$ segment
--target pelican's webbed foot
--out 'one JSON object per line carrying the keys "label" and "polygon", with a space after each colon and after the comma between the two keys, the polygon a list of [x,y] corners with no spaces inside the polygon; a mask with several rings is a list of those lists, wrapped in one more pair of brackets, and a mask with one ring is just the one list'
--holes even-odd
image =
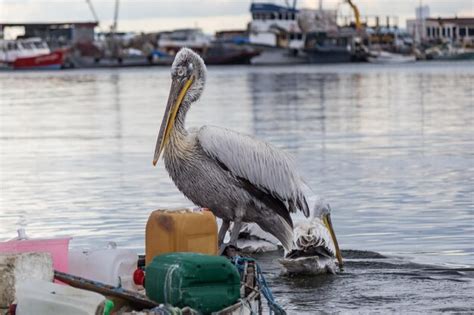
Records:
{"label": "pelican's webbed foot", "polygon": [[218,245],[219,247],[223,245],[224,243],[225,236],[228,230],[230,225],[230,221],[228,220],[222,220],[222,224],[219,230],[218,235]]}

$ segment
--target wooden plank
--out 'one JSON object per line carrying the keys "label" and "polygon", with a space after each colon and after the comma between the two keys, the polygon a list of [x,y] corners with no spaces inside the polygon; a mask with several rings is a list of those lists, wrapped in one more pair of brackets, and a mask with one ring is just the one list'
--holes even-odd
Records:
{"label": "wooden plank", "polygon": [[235,315],[237,314],[242,315],[261,314],[260,299],[260,295],[258,291],[254,291],[244,299],[240,300],[236,303],[222,310],[213,313],[213,315]]}
{"label": "wooden plank", "polygon": [[76,276],[61,272],[55,270],[54,275],[55,279],[65,283],[73,287],[95,292],[105,295],[105,296],[117,298],[123,300],[127,302],[137,310],[152,308],[159,306],[159,304],[149,299],[145,296],[137,292],[126,290],[122,288],[119,288],[98,282],[86,279]]}

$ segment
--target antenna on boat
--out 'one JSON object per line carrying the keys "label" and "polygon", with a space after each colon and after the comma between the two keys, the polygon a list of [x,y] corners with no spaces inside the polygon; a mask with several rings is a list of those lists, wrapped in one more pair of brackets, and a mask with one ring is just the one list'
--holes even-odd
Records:
{"label": "antenna on boat", "polygon": [[289,8],[294,9],[292,10],[296,9],[296,0],[293,0],[293,6],[290,7],[290,2],[289,4],[288,0],[285,0],[286,6]]}
{"label": "antenna on boat", "polygon": [[285,0],[286,6],[289,8],[295,9],[296,8],[296,4],[297,0],[293,0],[293,3],[291,7],[288,0]]}
{"label": "antenna on boat", "polygon": [[122,58],[120,56],[120,46],[119,41],[116,36],[117,32],[118,15],[119,7],[119,0],[115,0],[114,19],[113,24],[111,27],[111,40],[112,46],[111,44],[112,55],[115,59],[116,57],[120,64],[122,62]]}
{"label": "antenna on boat", "polygon": [[86,0],[86,1],[88,4],[95,21],[97,23],[99,22],[99,18],[98,17],[91,1],[92,0]]}
{"label": "antenna on boat", "polygon": [[112,28],[114,34],[115,32],[116,34],[117,28],[118,15],[119,7],[119,0],[116,0],[115,3],[114,20]]}

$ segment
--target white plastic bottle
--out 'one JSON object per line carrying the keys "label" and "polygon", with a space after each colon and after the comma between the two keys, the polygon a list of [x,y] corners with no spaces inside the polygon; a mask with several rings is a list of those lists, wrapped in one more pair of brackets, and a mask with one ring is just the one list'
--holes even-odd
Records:
{"label": "white plastic bottle", "polygon": [[128,290],[136,290],[133,280],[133,273],[137,268],[138,255],[133,250],[117,248],[115,243],[110,242],[107,248],[103,249],[85,250],[71,250],[69,253],[69,273],[78,276],[91,280],[117,287],[121,287]]}
{"label": "white plastic bottle", "polygon": [[64,314],[71,315],[83,315],[96,314],[98,310],[104,309],[106,301],[105,297],[97,293],[41,280],[26,280],[17,284],[17,302],[16,315],[29,315],[33,314],[38,315]]}

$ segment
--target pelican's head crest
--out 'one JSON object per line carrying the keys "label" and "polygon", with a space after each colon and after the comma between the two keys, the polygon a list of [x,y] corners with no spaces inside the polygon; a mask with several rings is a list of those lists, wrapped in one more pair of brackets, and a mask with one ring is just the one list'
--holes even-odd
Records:
{"label": "pelican's head crest", "polygon": [[314,205],[313,210],[313,217],[316,218],[322,219],[325,216],[331,213],[331,209],[329,204],[322,198],[318,197]]}
{"label": "pelican's head crest", "polygon": [[201,95],[205,85],[207,69],[203,60],[196,52],[188,48],[182,48],[176,55],[171,68],[171,76],[173,81],[182,82],[192,80],[192,83],[187,91],[186,100],[190,103],[197,101]]}

